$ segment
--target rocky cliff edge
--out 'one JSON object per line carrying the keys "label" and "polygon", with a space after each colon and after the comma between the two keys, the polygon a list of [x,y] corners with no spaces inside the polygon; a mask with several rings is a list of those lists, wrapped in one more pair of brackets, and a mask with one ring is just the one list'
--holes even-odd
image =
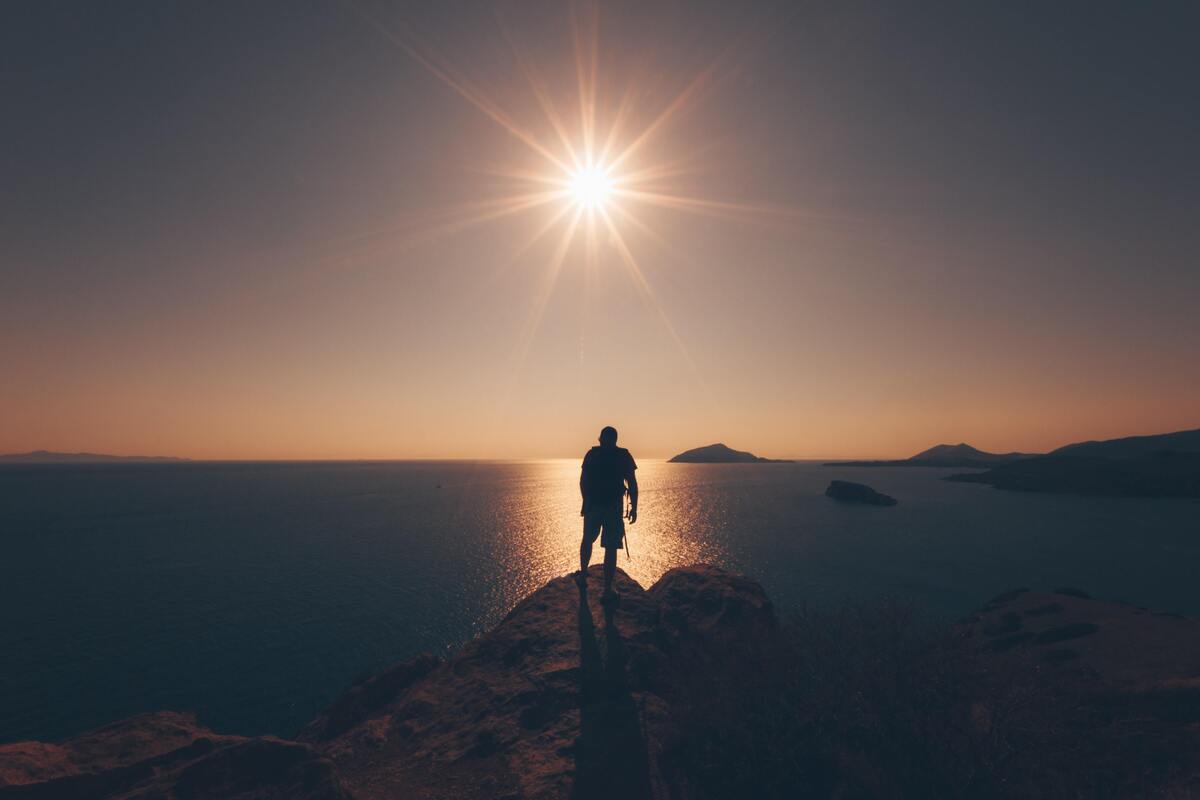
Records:
{"label": "rocky cliff edge", "polygon": [[759,584],[710,565],[671,570],[647,591],[618,570],[619,608],[606,610],[599,602],[600,571],[593,567],[586,594],[568,577],[557,578],[518,604],[500,624],[446,661],[426,655],[398,665],[349,689],[292,740],[216,735],[187,714],[164,712],[133,717],[61,743],[21,742],[0,747],[0,798],[185,798],[334,800],[384,798],[551,798],[688,796],[685,776],[675,765],[679,738],[678,691],[707,658],[751,644],[776,626],[774,610]]}

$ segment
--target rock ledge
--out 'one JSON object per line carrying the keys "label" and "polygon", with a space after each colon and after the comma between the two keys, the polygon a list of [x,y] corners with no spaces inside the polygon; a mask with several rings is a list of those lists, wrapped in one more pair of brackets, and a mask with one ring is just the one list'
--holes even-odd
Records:
{"label": "rock ledge", "polygon": [[585,595],[569,576],[555,579],[519,603],[499,625],[445,661],[424,654],[352,687],[302,730],[295,741],[218,735],[200,726],[192,715],[167,712],[132,717],[59,744],[25,742],[0,746],[0,798],[215,798],[330,800],[385,798],[455,798],[686,797],[691,793],[671,765],[680,734],[673,703],[686,676],[708,657],[740,646],[776,628],[774,610],[759,584],[713,566],[672,569],[647,591],[618,570],[619,609],[600,606],[601,568],[592,568]]}

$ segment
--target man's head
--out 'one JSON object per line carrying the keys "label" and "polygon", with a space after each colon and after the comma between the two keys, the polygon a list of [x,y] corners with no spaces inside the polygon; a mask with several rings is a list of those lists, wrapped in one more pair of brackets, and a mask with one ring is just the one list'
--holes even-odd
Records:
{"label": "man's head", "polygon": [[618,438],[618,432],[613,426],[606,426],[601,431],[599,437],[599,441],[602,446],[615,446]]}

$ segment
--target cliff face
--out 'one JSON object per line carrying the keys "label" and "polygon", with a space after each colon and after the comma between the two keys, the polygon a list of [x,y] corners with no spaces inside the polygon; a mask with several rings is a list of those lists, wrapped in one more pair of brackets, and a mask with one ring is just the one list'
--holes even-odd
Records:
{"label": "cliff face", "polygon": [[591,572],[586,596],[569,577],[556,579],[517,605],[495,629],[469,644],[447,662],[426,655],[393,668],[349,690],[299,734],[298,741],[222,736],[203,729],[188,715],[162,713],[132,718],[60,744],[21,743],[0,747],[0,797],[161,798],[330,798],[470,798],[687,797],[690,793],[681,771],[672,768],[678,740],[678,689],[709,655],[743,646],[776,627],[773,608],[758,584],[714,567],[700,566],[673,570],[647,591],[618,570],[619,608],[607,611],[597,602],[602,580],[598,566]]}

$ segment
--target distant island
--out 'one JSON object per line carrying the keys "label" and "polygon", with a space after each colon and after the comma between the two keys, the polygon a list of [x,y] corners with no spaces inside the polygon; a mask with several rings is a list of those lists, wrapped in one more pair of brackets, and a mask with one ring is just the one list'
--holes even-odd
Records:
{"label": "distant island", "polygon": [[863,460],[832,462],[826,462],[824,466],[899,467],[986,468],[1031,457],[1037,454],[1013,452],[1000,454],[983,451],[965,443],[957,444],[939,444],[906,459],[892,460]]}
{"label": "distant island", "polygon": [[826,496],[842,502],[882,506],[893,506],[897,504],[897,500],[891,496],[883,494],[864,484],[838,480],[833,480],[824,492]]}
{"label": "distant island", "polygon": [[1200,429],[1164,434],[1071,444],[1057,449],[1048,454],[995,465],[985,472],[950,475],[946,480],[989,484],[999,489],[1102,496],[1200,498]]}
{"label": "distant island", "polygon": [[189,459],[161,456],[122,456],[84,452],[70,453],[37,450],[32,452],[13,454],[0,454],[0,463],[31,464],[64,464],[87,463],[131,462],[170,462],[185,461]]}
{"label": "distant island", "polygon": [[786,459],[770,459],[757,456],[749,452],[735,450],[722,443],[718,443],[696,448],[680,453],[669,459],[669,463],[791,463]]}

